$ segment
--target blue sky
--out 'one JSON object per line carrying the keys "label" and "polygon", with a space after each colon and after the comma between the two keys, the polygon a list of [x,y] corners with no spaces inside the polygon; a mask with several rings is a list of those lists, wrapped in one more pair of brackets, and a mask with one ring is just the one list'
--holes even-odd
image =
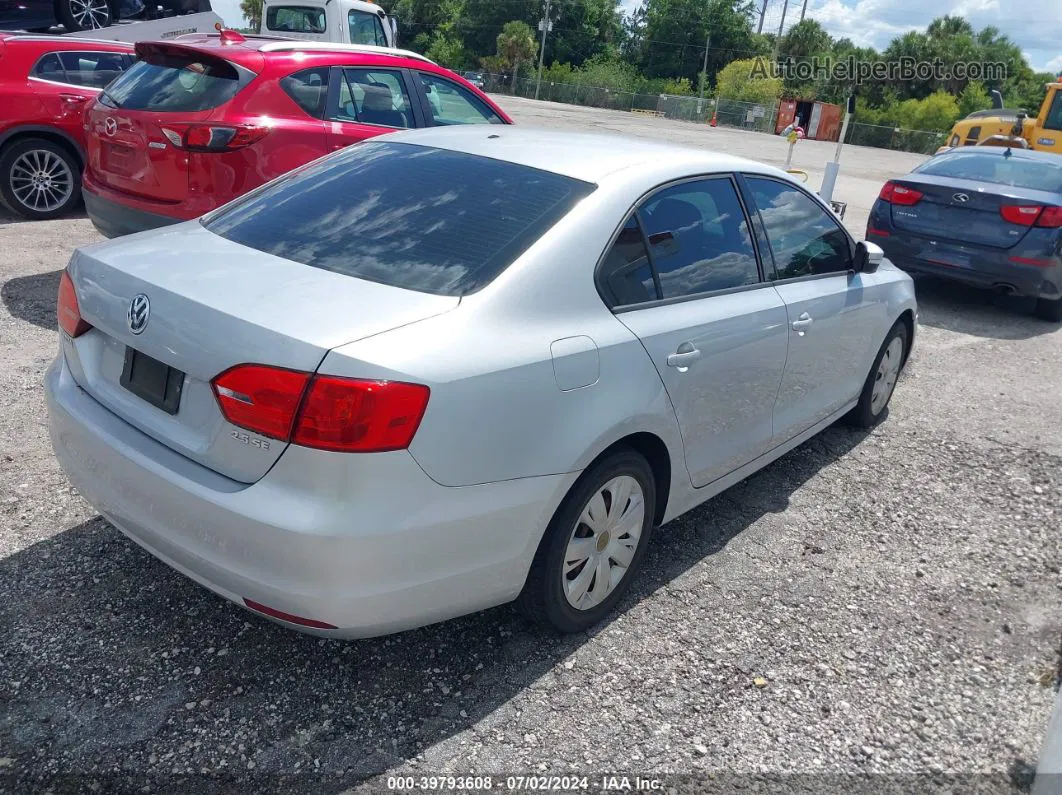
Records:
{"label": "blue sky", "polygon": [[[982,0],[809,0],[808,16],[817,20],[835,37],[847,36],[859,45],[883,49],[892,38],[909,30],[924,29],[933,18],[949,13],[966,17],[977,29],[989,25],[997,26],[1022,48],[1033,68],[1062,73],[1062,15],[1057,11],[1059,0]],[[213,8],[230,25],[239,27],[242,23],[238,0],[212,0]],[[802,0],[789,0],[789,18],[798,19]],[[771,13],[778,19],[782,0],[770,0]],[[622,0],[623,7],[628,10],[638,6],[641,0]]]}

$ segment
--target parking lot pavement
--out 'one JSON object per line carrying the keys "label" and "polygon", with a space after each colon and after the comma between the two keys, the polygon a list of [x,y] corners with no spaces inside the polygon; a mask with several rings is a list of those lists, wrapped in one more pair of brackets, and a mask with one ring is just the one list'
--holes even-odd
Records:
{"label": "parking lot pavement", "polygon": [[[917,349],[886,422],[871,434],[835,427],[655,535],[643,574],[612,619],[590,634],[561,638],[530,626],[507,607],[389,638],[342,643],[303,637],[255,618],[172,572],[110,528],[65,482],[48,446],[41,378],[56,349],[54,297],[61,269],[75,246],[98,238],[84,217],[31,225],[0,217],[0,790],[28,792],[53,779],[110,792],[119,777],[143,777],[161,791],[336,791],[363,781],[367,792],[386,789],[385,773],[649,773],[715,771],[725,792],[759,774],[795,774],[775,790],[822,792],[838,774],[868,774],[875,791],[892,784],[919,793],[962,780],[962,792],[1021,792],[1031,776],[1058,684],[1062,607],[1062,400],[1062,332],[1028,315],[1028,307],[937,283],[919,282],[922,322]],[[851,200],[868,208],[883,174],[853,178]],[[576,109],[556,123],[610,126],[615,116]],[[514,108],[522,122],[544,113]],[[637,133],[660,122],[637,119]],[[704,791],[687,781],[678,791]]]}
{"label": "parking lot pavement", "polygon": [[[789,143],[781,136],[651,117],[638,114],[531,100],[492,94],[494,100],[519,124],[630,135],[677,144],[702,147],[783,167],[789,150]],[[922,155],[857,146],[847,146],[842,149],[841,168],[832,199],[848,203],[845,220],[850,229],[862,238],[873,202],[885,181],[904,174],[927,159]],[[836,143],[805,140],[796,143],[790,167],[808,172],[808,187],[817,192],[820,188],[826,163],[834,159]]]}

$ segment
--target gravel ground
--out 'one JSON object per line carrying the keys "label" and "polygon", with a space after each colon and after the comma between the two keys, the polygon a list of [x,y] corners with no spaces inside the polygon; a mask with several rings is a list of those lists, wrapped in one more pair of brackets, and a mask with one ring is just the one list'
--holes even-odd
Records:
{"label": "gravel ground", "polygon": [[[530,626],[507,607],[389,638],[339,643],[305,637],[259,620],[179,576],[124,539],[72,491],[51,457],[40,379],[56,348],[54,301],[60,271],[75,246],[97,238],[84,217],[33,225],[0,218],[0,790],[223,792],[386,790],[388,774],[582,774],[597,789],[603,773],[667,776],[677,792],[1021,792],[1027,788],[1058,683],[1062,609],[1062,400],[1062,333],[1028,315],[1029,306],[933,282],[919,282],[922,322],[917,352],[898,388],[889,419],[870,435],[836,427],[656,534],[642,575],[614,618],[591,634],[560,638]],[[853,205],[869,207],[883,176],[870,172],[847,185]],[[619,126],[614,114],[566,109],[558,125]],[[700,135],[700,128],[637,118],[635,134]],[[549,118],[556,106],[530,107],[525,120]],[[732,131],[713,130],[754,148],[767,146]]]}

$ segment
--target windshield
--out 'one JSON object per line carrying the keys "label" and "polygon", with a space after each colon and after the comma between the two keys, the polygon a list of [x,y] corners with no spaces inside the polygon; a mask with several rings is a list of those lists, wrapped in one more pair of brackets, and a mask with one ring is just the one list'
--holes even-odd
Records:
{"label": "windshield", "polygon": [[1051,192],[1062,192],[1062,165],[1039,159],[1032,159],[1014,154],[1006,156],[996,147],[991,147],[992,151],[961,151],[943,155],[933,159],[916,169],[916,173],[986,182],[1014,187]]}
{"label": "windshield", "polygon": [[388,45],[380,18],[375,14],[363,11],[352,10],[348,11],[348,22],[350,42],[354,44],[364,44],[384,47]]}
{"label": "windshield", "polygon": [[393,286],[446,296],[459,296],[478,290],[496,277],[594,188],[591,184],[517,164],[452,151],[399,143],[367,142],[303,168],[203,220],[209,231],[245,246],[314,267]]}
{"label": "windshield", "polygon": [[143,52],[143,58],[109,84],[101,97],[102,103],[123,109],[171,112],[191,112],[213,109],[228,101],[254,77],[253,73],[220,59],[197,55],[153,50]]}

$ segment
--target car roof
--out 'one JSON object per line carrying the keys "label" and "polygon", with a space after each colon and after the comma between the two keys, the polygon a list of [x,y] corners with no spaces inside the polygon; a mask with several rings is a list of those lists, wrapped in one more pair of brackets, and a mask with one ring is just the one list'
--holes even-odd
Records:
{"label": "car roof", "polygon": [[788,177],[783,171],[754,161],[709,150],[658,142],[615,134],[573,132],[519,125],[455,125],[391,133],[386,140],[456,151],[510,162],[596,184],[610,175],[633,168],[654,169],[665,180],[687,174],[745,171]]}
{"label": "car roof", "polygon": [[100,51],[133,52],[133,44],[123,42],[76,37],[68,38],[62,36],[0,32],[0,40],[7,46],[24,44],[34,46],[42,52],[51,51]]}
{"label": "car roof", "polygon": [[[990,157],[1012,157],[1020,159],[1049,163],[1056,166],[1062,164],[1057,153],[1047,152],[1017,147],[993,146],[965,146],[954,148],[948,151],[940,153],[938,157],[969,157],[973,156]],[[1009,151],[1009,155],[1005,154]]]}
{"label": "car roof", "polygon": [[365,45],[297,40],[247,34],[241,36],[241,41],[225,41],[220,34],[192,33],[168,40],[143,43],[161,47],[168,45],[204,52],[252,69],[259,69],[264,59],[294,57],[304,60],[308,66],[325,65],[334,61],[340,63],[365,62],[374,65],[391,62],[395,67],[442,69],[437,64],[424,56],[410,51]]}

